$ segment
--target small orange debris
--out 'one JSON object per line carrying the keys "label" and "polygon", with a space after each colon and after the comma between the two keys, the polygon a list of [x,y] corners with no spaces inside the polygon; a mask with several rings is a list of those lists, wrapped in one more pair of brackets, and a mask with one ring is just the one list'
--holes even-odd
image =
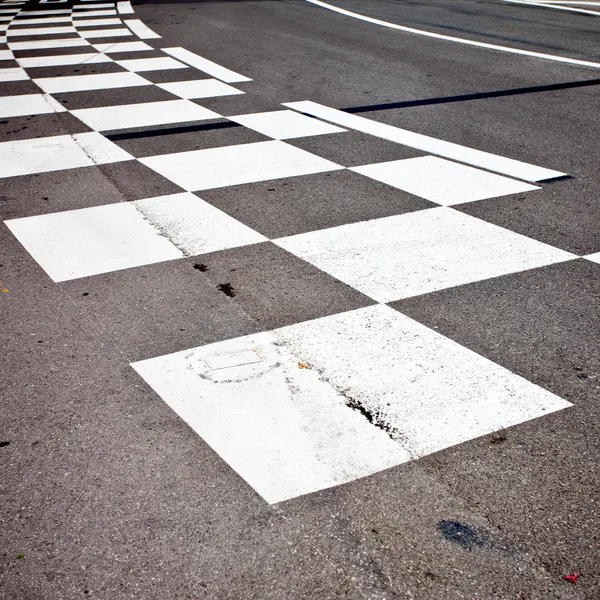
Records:
{"label": "small orange debris", "polygon": [[303,362],[298,362],[298,367],[302,369],[308,369],[310,368],[308,364]]}

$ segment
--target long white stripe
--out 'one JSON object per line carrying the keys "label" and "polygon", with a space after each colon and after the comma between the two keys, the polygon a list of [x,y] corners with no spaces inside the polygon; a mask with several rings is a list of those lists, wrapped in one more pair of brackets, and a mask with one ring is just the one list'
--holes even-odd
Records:
{"label": "long white stripe", "polygon": [[71,16],[60,16],[58,17],[36,18],[18,18],[13,20],[12,26],[23,25],[53,24],[60,23],[71,23]]}
{"label": "long white stripe", "polygon": [[185,49],[180,47],[162,48],[164,52],[218,79],[227,83],[233,83],[251,81],[248,77],[241,75],[222,66]]}
{"label": "long white stripe", "polygon": [[123,22],[129,27],[131,31],[135,34],[141,39],[157,39],[162,37],[153,31],[140,20],[138,19],[128,19]]}
{"label": "long white stripe", "polygon": [[319,0],[305,0],[305,1],[321,7],[350,17],[381,26],[393,29],[437,39],[454,42],[477,47],[484,48],[542,59],[582,66],[596,68],[600,68],[600,63],[569,58],[502,46],[439,34],[400,25],[369,17],[340,8],[326,3]]}
{"label": "long white stripe", "polygon": [[70,54],[35,57],[26,57],[16,59],[20,66],[25,68],[59,66],[68,65],[90,64],[112,62],[111,58],[101,53],[81,53],[79,54]]}
{"label": "long white stripe", "polygon": [[554,0],[544,0],[544,4],[551,4],[574,5],[583,5],[596,6],[600,6],[600,2],[594,1],[574,1]]}
{"label": "long white stripe", "polygon": [[424,135],[354,115],[310,101],[284,103],[283,105],[303,113],[311,115],[347,128],[359,131],[433,154],[503,174],[526,181],[541,181],[566,175],[564,173],[533,165]]}
{"label": "long white stripe", "polygon": [[596,16],[600,16],[600,12],[596,11],[581,9],[570,7],[551,4],[539,2],[530,2],[526,0],[503,0],[509,3],[522,5],[529,6],[534,6],[565,11],[592,15]]}
{"label": "long white stripe", "polygon": [[61,27],[44,27],[24,29],[12,28],[7,32],[9,36],[37,36],[52,35],[68,33],[76,33],[76,29],[71,26],[65,26]]}
{"label": "long white stripe", "polygon": [[39,16],[52,15],[71,14],[71,9],[61,9],[59,10],[51,10],[29,11],[25,12],[27,13],[22,13],[23,16]]}

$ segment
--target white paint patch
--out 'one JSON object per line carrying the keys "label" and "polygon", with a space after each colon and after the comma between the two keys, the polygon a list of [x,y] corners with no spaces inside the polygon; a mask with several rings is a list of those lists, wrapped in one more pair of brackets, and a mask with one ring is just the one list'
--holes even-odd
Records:
{"label": "white paint patch", "polygon": [[18,50],[35,50],[39,49],[62,48],[71,47],[86,46],[90,44],[86,40],[79,38],[65,38],[63,39],[39,40],[25,41],[11,42],[10,46],[13,51]]}
{"label": "white paint patch", "polygon": [[137,19],[129,19],[124,21],[131,31],[141,39],[158,39],[162,37],[144,24],[141,20]]}
{"label": "white paint patch", "polygon": [[128,72],[116,72],[118,73],[95,74],[55,77],[35,79],[34,82],[43,90],[48,93],[59,93],[68,92],[131,87],[150,85],[149,81],[136,74]]}
{"label": "white paint patch", "polygon": [[115,3],[96,3],[92,5],[76,5],[73,9],[75,13],[82,12],[87,12],[98,9],[115,9]]}
{"label": "white paint patch", "polygon": [[30,79],[28,75],[22,68],[16,67],[10,68],[0,68],[0,82],[5,82],[26,80]]}
{"label": "white paint patch", "polygon": [[388,302],[490,278],[574,259],[574,255],[446,207],[438,207],[431,209],[346,225],[283,238],[273,241],[278,245],[379,302]]}
{"label": "white paint patch", "polygon": [[593,262],[600,264],[600,252],[592,254],[582,257]]}
{"label": "white paint patch", "polygon": [[7,60],[14,60],[15,58],[11,50],[0,50],[0,61]]}
{"label": "white paint patch", "polygon": [[14,9],[0,9],[0,14],[5,15],[10,15],[12,16],[17,14],[20,10],[20,8],[16,8]]}
{"label": "white paint patch", "polygon": [[188,191],[201,190],[286,177],[331,171],[341,169],[339,165],[279,141],[267,141],[254,143],[163,155],[138,159],[144,164]]}
{"label": "white paint patch", "polygon": [[57,10],[51,10],[29,11],[21,14],[20,17],[23,16],[31,17],[36,16],[51,16],[68,14],[69,16],[71,13],[71,9],[59,9]]}
{"label": "white paint patch", "polygon": [[566,175],[564,173],[548,169],[456,144],[357,116],[310,101],[302,101],[283,104],[290,108],[329,121],[338,125],[359,131],[413,148],[454,160],[527,181],[541,181]]}
{"label": "white paint patch", "polygon": [[67,109],[50,96],[43,94],[29,94],[25,95],[20,95],[0,97],[0,118],[7,118],[32,115],[65,112]]}
{"label": "white paint patch", "polygon": [[[240,475],[268,502],[274,503],[351,481],[462,442],[572,406],[567,402],[388,307],[375,306],[281,328],[276,330],[222,342],[131,364],[142,377],[183,420],[187,423]],[[253,352],[263,360],[213,371],[206,363],[233,355]],[[362,407],[390,431],[391,436],[372,424],[358,411],[347,406],[348,401]],[[312,365],[311,369],[298,369],[300,359]]]}
{"label": "white paint patch", "polygon": [[78,32],[82,37],[86,39],[99,38],[120,37],[124,37],[131,36],[130,30],[126,28],[117,28],[113,29],[87,30],[79,30]]}
{"label": "white paint patch", "polygon": [[23,16],[19,16],[21,17],[15,19],[12,24],[13,26],[18,25],[50,24],[67,23],[71,23],[71,17],[69,16],[48,17],[44,18],[26,18]]}
{"label": "white paint patch", "polygon": [[[117,15],[116,10],[98,10],[94,11],[90,10],[85,12],[74,12],[73,15],[74,23],[75,21],[78,25],[80,21],[85,18],[96,17],[114,16]],[[94,8],[90,6],[89,8]]]}
{"label": "white paint patch", "polygon": [[54,281],[63,281],[182,257],[181,252],[144,219],[132,204],[128,203],[115,204],[11,220],[5,222],[13,234]]}
{"label": "white paint patch", "polygon": [[157,84],[157,86],[171,93],[184,99],[194,99],[244,94],[244,92],[215,79],[203,79],[201,80],[192,80],[177,82]]}
{"label": "white paint patch", "polygon": [[117,3],[118,13],[121,14],[134,14],[134,10],[129,0],[126,1],[120,1]]}
{"label": "white paint patch", "polygon": [[564,57],[497,45],[444,35],[408,27],[369,17],[340,8],[326,3],[319,0],[306,0],[306,1],[332,11],[357,19],[384,27],[432,38],[488,49],[535,58],[594,68],[600,68],[600,63],[598,63]]}
{"label": "white paint patch", "polygon": [[335,133],[347,131],[340,128],[290,110],[280,110],[275,111],[232,116],[227,118],[231,120],[265,135],[280,140]]}
{"label": "white paint patch", "polygon": [[141,200],[133,203],[140,213],[164,234],[187,257],[267,241],[265,237],[205,201],[190,193],[182,193],[166,196]]}
{"label": "white paint patch", "polygon": [[7,31],[7,36],[35,36],[54,35],[68,33],[76,33],[76,29],[72,26],[61,26],[57,27],[50,27],[28,28],[23,28],[21,29],[13,27]]}
{"label": "white paint patch", "polygon": [[153,50],[153,48],[144,42],[117,42],[115,43],[108,43],[94,44],[93,47],[100,52],[108,53],[131,52]]}
{"label": "white paint patch", "polygon": [[190,67],[170,57],[155,57],[153,58],[131,59],[116,61],[121,66],[133,72],[140,72],[173,69],[186,69]]}
{"label": "white paint patch", "polygon": [[121,20],[117,18],[100,18],[96,19],[81,19],[74,21],[78,29],[85,27],[90,27],[111,26],[115,25],[118,26],[123,24]]}
{"label": "white paint patch", "polygon": [[350,168],[350,170],[444,206],[448,206],[540,189],[539,187],[432,156],[426,156],[411,159],[399,160]]}
{"label": "white paint patch", "polygon": [[112,59],[101,53],[82,53],[78,54],[69,54],[49,56],[29,57],[15,59],[24,68],[44,67],[69,65],[90,64],[112,62]]}
{"label": "white paint patch", "polygon": [[162,48],[164,52],[214,77],[227,83],[235,83],[251,81],[251,79],[228,69],[220,65],[180,47],[174,47],[172,48]]}
{"label": "white paint patch", "polygon": [[70,112],[86,124],[97,131],[104,131],[184,122],[220,118],[220,115],[212,111],[187,100],[173,100],[154,102],[74,110]]}
{"label": "white paint patch", "polygon": [[77,134],[56,136],[44,138],[13,141],[0,143],[0,177],[9,177],[102,164],[129,160],[133,157],[100,134],[92,132]]}

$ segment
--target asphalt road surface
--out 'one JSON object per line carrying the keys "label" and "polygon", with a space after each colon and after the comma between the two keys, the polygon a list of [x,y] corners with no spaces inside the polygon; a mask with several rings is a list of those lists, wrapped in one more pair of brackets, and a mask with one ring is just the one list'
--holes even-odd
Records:
{"label": "asphalt road surface", "polygon": [[600,94],[600,2],[533,4],[495,0],[227,0],[80,2],[44,0],[0,3],[0,599],[5,600],[137,599],[142,600],[456,600],[598,600],[600,596]]}

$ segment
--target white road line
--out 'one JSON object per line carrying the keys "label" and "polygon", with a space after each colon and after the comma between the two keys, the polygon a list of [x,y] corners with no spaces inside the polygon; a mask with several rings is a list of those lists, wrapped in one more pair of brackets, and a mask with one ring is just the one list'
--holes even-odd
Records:
{"label": "white road line", "polygon": [[503,0],[509,3],[530,6],[534,6],[565,11],[585,14],[597,16],[600,16],[600,12],[591,10],[581,9],[565,6],[551,4],[540,2],[530,2],[526,0]]}
{"label": "white road line", "polygon": [[65,14],[71,14],[71,9],[60,9],[58,10],[49,10],[29,11],[21,13],[21,16],[43,16],[47,15],[51,16]]}
{"label": "white road line", "polygon": [[540,167],[512,159],[500,156],[413,132],[357,116],[310,101],[302,101],[283,104],[288,107],[347,128],[352,129],[446,158],[507,175],[514,178],[532,182],[550,179],[566,175],[564,173]]}
{"label": "white road line", "polygon": [[127,0],[128,1],[120,1],[117,3],[118,11],[119,14],[134,14],[134,10],[132,7],[131,3]]}
{"label": "white road line", "polygon": [[97,3],[99,4],[87,5],[77,5],[73,7],[73,11],[88,11],[98,9],[115,9],[115,3]]}
{"label": "white road line", "polygon": [[227,83],[235,83],[253,81],[249,78],[239,74],[183,48],[179,47],[163,48],[164,52],[216,78]]}
{"label": "white road line", "polygon": [[48,56],[32,57],[18,58],[16,59],[20,66],[27,68],[55,66],[103,63],[112,62],[111,58],[101,53],[82,53],[80,54],[72,54]]}
{"label": "white road line", "polygon": [[228,146],[142,158],[138,160],[187,191],[202,190],[287,177],[327,172],[344,168],[332,162],[280,141],[261,142]]}
{"label": "white road line", "polygon": [[100,38],[121,37],[125,37],[133,35],[130,30],[126,28],[116,28],[114,29],[86,30],[84,29],[78,31],[79,35],[85,39]]}
{"label": "white road line", "polygon": [[29,94],[25,95],[20,95],[0,97],[0,118],[23,116],[61,112],[65,112],[67,109],[50,96],[45,94]]}
{"label": "white road line", "polygon": [[153,50],[152,47],[144,42],[134,41],[136,42],[115,42],[109,43],[93,44],[93,47],[100,52],[107,53],[133,52],[140,51]]}
{"label": "white road line", "polygon": [[76,47],[81,46],[87,46],[90,44],[86,40],[79,38],[64,38],[62,39],[39,40],[11,42],[10,46],[12,50],[30,50],[54,48]]}
{"label": "white road line", "polygon": [[319,0],[304,0],[307,2],[338,13],[380,26],[428,37],[467,45],[537,58],[581,66],[596,68],[600,68],[600,63],[575,59],[559,56],[546,54],[530,51],[469,40],[421,30],[392,23],[369,17],[340,8],[326,3]]}
{"label": "white road line", "polygon": [[138,19],[128,19],[123,21],[130,29],[131,31],[141,39],[158,39],[162,37],[153,31],[140,20]]}
{"label": "white road line", "polygon": [[95,17],[116,16],[117,14],[116,10],[100,10],[96,11],[77,12],[72,15],[74,22],[82,22],[91,17]]}
{"label": "white road line", "polygon": [[414,158],[392,161],[349,168],[350,170],[444,206],[448,206],[541,189],[536,186],[461,164],[432,156]]}
{"label": "white road line", "polygon": [[149,81],[136,74],[128,72],[118,72],[116,73],[96,74],[41,78],[33,80],[41,89],[50,94],[68,92],[131,87],[150,85]]}
{"label": "white road line", "polygon": [[222,116],[188,100],[169,100],[165,101],[151,102],[123,105],[73,110],[70,112],[76,117],[96,131],[105,131],[176,123],[197,121],[209,119],[217,119]]}
{"label": "white road line", "polygon": [[37,18],[18,18],[13,21],[12,26],[23,25],[45,24],[66,23],[70,23],[72,19],[68,16],[61,17]]}
{"label": "white road line", "polygon": [[130,59],[115,61],[121,66],[132,72],[140,72],[175,69],[189,69],[188,65],[186,65],[170,57],[154,57],[152,58]]}
{"label": "white road line", "polygon": [[[268,502],[274,503],[351,481],[462,442],[572,406],[567,402],[387,306],[378,305],[208,345],[131,364],[138,373],[170,407]],[[375,416],[389,433],[369,422],[353,405]],[[299,360],[308,363],[312,369],[299,369]]]}
{"label": "white road line", "polygon": [[36,36],[53,35],[67,33],[75,33],[78,31],[72,26],[64,26],[62,27],[45,27],[24,29],[14,28],[9,29],[7,33],[8,36]]}
{"label": "white road line", "polygon": [[110,26],[114,25],[118,26],[123,24],[121,20],[117,18],[111,18],[103,19],[89,19],[75,20],[74,23],[78,29],[85,27],[91,27]]}
{"label": "white road line", "polygon": [[233,95],[240,95],[246,93],[229,85],[215,79],[203,79],[201,80],[192,80],[159,84],[155,84],[159,87],[171,93],[184,99],[195,99]]}
{"label": "white road line", "polygon": [[596,6],[600,6],[600,2],[596,1],[582,1],[560,0],[544,0],[544,4],[551,4],[574,5],[583,5]]}

